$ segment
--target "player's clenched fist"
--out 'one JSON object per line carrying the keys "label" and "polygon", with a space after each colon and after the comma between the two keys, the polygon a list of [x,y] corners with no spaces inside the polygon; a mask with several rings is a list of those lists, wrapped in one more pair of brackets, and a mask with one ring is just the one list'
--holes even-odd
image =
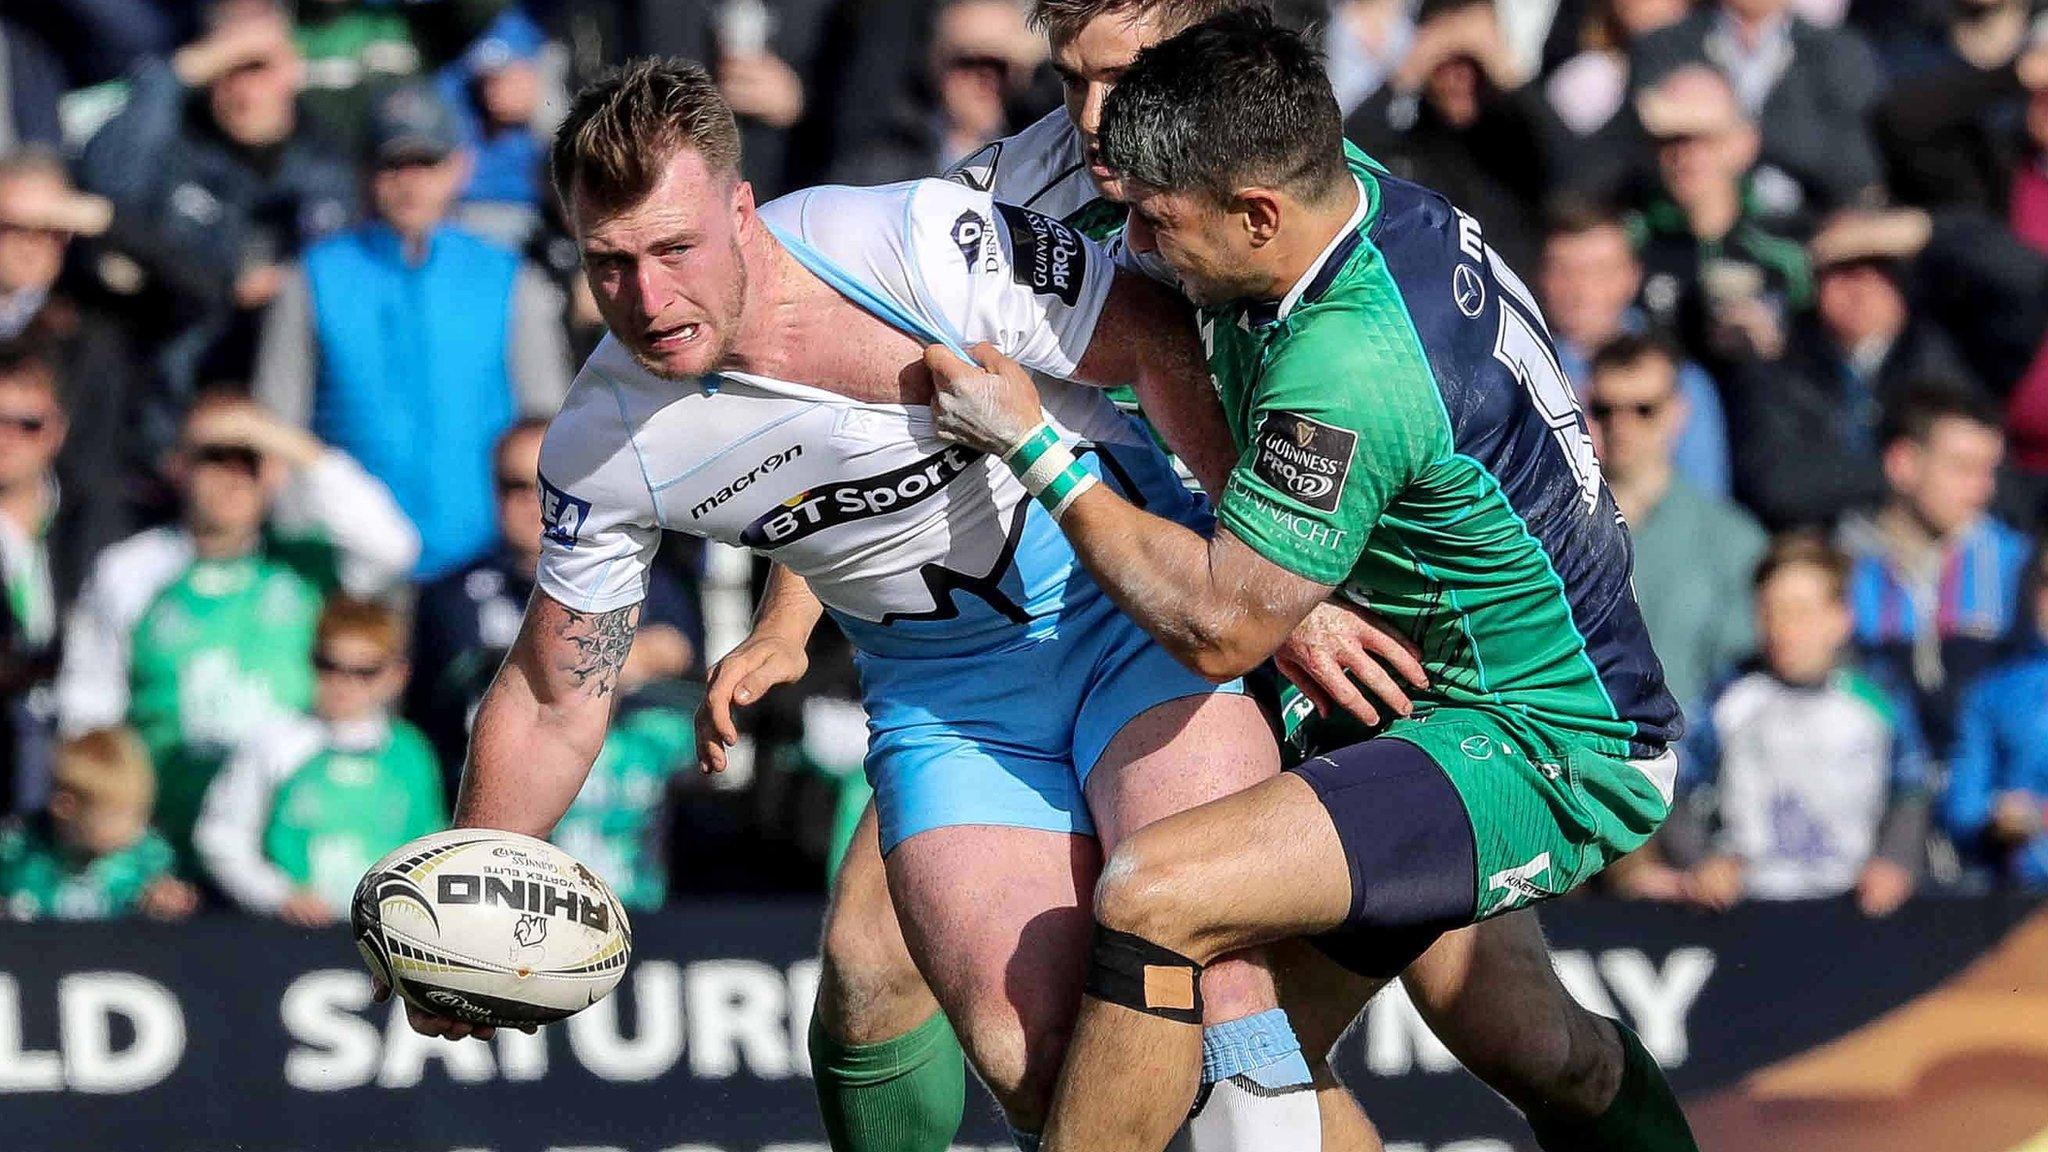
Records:
{"label": "player's clenched fist", "polygon": [[934,393],[931,405],[935,427],[941,437],[1000,457],[1021,442],[1044,420],[1037,389],[1026,370],[991,345],[983,343],[968,349],[978,364],[965,361],[948,348],[936,345],[927,348],[924,360],[933,377]]}

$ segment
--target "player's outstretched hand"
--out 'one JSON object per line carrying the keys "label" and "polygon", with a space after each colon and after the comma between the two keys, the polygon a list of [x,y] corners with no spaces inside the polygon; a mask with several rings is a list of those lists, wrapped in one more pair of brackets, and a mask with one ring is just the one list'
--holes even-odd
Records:
{"label": "player's outstretched hand", "polygon": [[754,704],[772,687],[801,679],[809,665],[802,637],[795,638],[770,630],[757,630],[714,665],[710,672],[706,694],[697,711],[695,727],[700,770],[707,774],[722,772],[726,766],[726,750],[739,740],[733,708]]}
{"label": "player's outstretched hand", "polygon": [[[490,1040],[497,1030],[492,1026],[475,1024],[429,1013],[408,1001],[405,1006],[409,1024],[416,1033],[455,1041],[472,1036],[480,1040]],[[384,981],[373,978],[373,1002],[380,1004],[387,1002],[392,996],[392,989]],[[520,1029],[530,1034],[538,1030],[536,1025],[525,1025]]]}
{"label": "player's outstretched hand", "polygon": [[933,377],[934,393],[931,405],[935,427],[940,437],[999,457],[1024,440],[1044,419],[1037,390],[1027,370],[985,342],[968,349],[978,363],[966,362],[945,346],[934,345],[926,349],[924,360]]}
{"label": "player's outstretched hand", "polygon": [[1377,614],[1356,605],[1330,600],[1314,607],[1275,653],[1276,664],[1325,718],[1341,707],[1369,726],[1376,726],[1385,718],[1410,715],[1413,706],[1408,690],[1427,689],[1429,682],[1416,645]]}

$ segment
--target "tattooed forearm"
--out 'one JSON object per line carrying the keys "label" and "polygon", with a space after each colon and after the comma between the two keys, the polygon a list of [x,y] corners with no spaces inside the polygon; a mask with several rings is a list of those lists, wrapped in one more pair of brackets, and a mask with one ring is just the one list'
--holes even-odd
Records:
{"label": "tattooed forearm", "polygon": [[638,604],[603,613],[587,614],[563,609],[556,636],[573,648],[573,656],[560,667],[560,671],[577,689],[594,696],[608,696],[615,690],[619,674],[631,649],[640,609]]}

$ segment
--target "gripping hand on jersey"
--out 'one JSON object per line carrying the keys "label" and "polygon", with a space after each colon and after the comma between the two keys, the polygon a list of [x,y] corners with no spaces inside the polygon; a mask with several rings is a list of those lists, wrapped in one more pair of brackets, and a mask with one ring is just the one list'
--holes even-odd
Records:
{"label": "gripping hand on jersey", "polygon": [[933,378],[934,392],[931,405],[935,427],[940,437],[999,457],[1020,443],[1045,419],[1036,387],[1026,369],[989,344],[981,343],[968,350],[978,363],[968,362],[940,344],[928,347],[923,359]]}

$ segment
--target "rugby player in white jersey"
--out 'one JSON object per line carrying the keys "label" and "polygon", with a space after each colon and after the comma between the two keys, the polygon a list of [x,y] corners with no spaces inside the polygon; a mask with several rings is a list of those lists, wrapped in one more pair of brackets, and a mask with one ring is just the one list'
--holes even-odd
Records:
{"label": "rugby player in white jersey", "polygon": [[[1100,849],[1139,826],[1274,775],[1278,758],[1254,706],[1235,684],[1215,686],[1183,668],[1109,603],[1078,568],[1053,519],[1083,490],[1099,483],[1178,521],[1207,517],[1150,439],[1095,388],[1055,382],[1046,392],[1047,416],[1091,463],[1056,483],[934,439],[924,349],[989,341],[1046,376],[1139,386],[1141,396],[1207,386],[1199,345],[1183,304],[1056,221],[936,178],[874,189],[816,188],[758,207],[739,173],[736,128],[711,79],[695,64],[645,60],[580,92],[555,141],[554,172],[609,334],[581,372],[541,452],[544,551],[523,628],[476,715],[455,823],[545,835],[575,796],[601,742],[661,532],[682,531],[771,554],[832,614],[859,650],[881,847],[903,926],[923,972],[1026,1147],[1042,1121],[1083,986]],[[1189,1022],[1208,1025],[1212,1090],[1189,1132],[1194,1148],[1318,1148],[1317,1110],[1307,1071],[1261,962],[1242,958],[1183,990]],[[1165,430],[1198,473],[1220,483],[1231,456],[1219,411]],[[415,1028],[459,1039],[472,1029],[414,1011]]]}
{"label": "rugby player in white jersey", "polygon": [[[1655,1065],[1631,1059],[1613,1026],[1572,999],[1555,976],[1535,912],[1524,910],[1445,934],[1400,974],[1405,991],[1439,1039],[1476,1075],[1524,1111],[1547,1151],[1634,1152],[1646,1146],[1625,1113],[1632,1096],[1669,1094]],[[936,1007],[902,942],[870,820],[858,831],[834,887],[812,1041],[813,1071],[836,1152],[945,1152],[962,1114],[957,1061],[934,1030]],[[1143,48],[1246,0],[1034,0],[1033,21],[1047,34],[1066,107],[960,161],[948,178],[1058,219],[1096,240],[1117,238],[1127,213],[1095,148],[1103,101],[1123,71]],[[1278,664],[1305,693],[1296,706],[1351,710],[1370,726],[1410,707],[1400,680],[1421,687],[1421,667],[1390,633],[1344,607],[1319,608],[1278,656]],[[1276,951],[1285,1005],[1309,1059],[1324,1107],[1324,1147],[1349,1151],[1376,1148],[1379,1142],[1326,1063],[1327,1052],[1360,1009],[1371,985],[1297,943]],[[801,676],[803,642],[816,615],[798,589],[783,585],[788,595],[763,604],[757,632],[714,671],[700,741],[733,738],[727,702],[752,703],[772,686]],[[1120,249],[1119,260],[1157,275],[1171,273]],[[1174,409],[1150,402],[1147,414],[1173,419]]]}

